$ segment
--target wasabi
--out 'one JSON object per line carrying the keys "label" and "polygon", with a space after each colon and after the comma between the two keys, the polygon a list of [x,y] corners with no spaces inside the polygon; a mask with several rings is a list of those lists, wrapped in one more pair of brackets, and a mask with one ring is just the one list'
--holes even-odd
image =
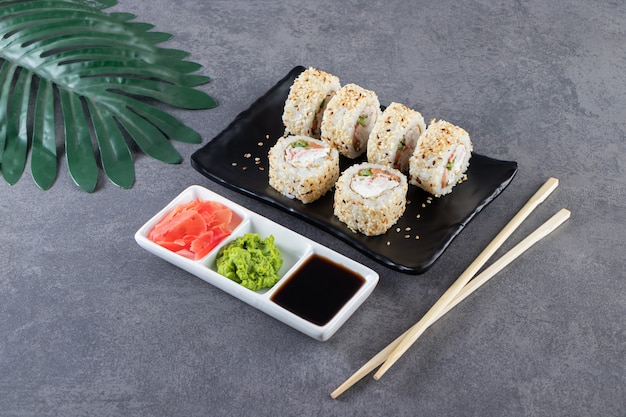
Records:
{"label": "wasabi", "polygon": [[217,272],[222,275],[254,291],[264,288],[271,288],[279,279],[278,272],[283,263],[283,256],[275,244],[273,234],[264,239],[255,233],[249,233],[235,240],[221,249],[216,257]]}

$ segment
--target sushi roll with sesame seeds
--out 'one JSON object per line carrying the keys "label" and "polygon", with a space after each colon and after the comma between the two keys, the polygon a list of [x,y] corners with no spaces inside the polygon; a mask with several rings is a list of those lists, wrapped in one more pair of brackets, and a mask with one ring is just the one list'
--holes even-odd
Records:
{"label": "sushi roll with sesame seeds", "polygon": [[438,197],[451,193],[454,186],[465,179],[473,148],[469,134],[463,129],[444,120],[437,121],[433,120],[418,140],[414,152],[409,161],[409,182]]}
{"label": "sushi roll with sesame seeds", "polygon": [[281,137],[268,153],[269,169],[269,185],[290,199],[295,198],[306,204],[317,200],[333,187],[339,175],[339,155],[337,150],[332,148],[324,141],[301,135]]}
{"label": "sushi roll with sesame seeds", "polygon": [[368,139],[375,123],[381,112],[379,100],[375,92],[363,88],[355,84],[347,84],[338,90],[328,104],[323,116],[321,128],[321,138],[337,148],[341,154],[349,158],[353,159],[366,152]]}
{"label": "sushi roll with sesame seeds", "polygon": [[338,77],[320,70],[313,68],[308,68],[301,73],[294,81],[290,88],[289,93],[284,105],[282,118],[285,129],[285,135],[303,135],[315,138],[319,138],[322,119],[325,108],[332,97],[340,87],[340,82]]}
{"label": "sushi roll with sesame seeds", "polygon": [[409,165],[409,159],[413,153],[417,140],[426,127],[424,119],[420,113],[400,103],[392,102],[382,113],[375,123],[367,144],[367,158],[368,162],[388,165],[407,174]]}
{"label": "sushi roll with sesame seeds", "polygon": [[341,174],[335,185],[334,202],[334,215],[351,230],[369,236],[373,236],[383,234],[397,222],[406,209],[407,179],[405,175],[396,169],[381,164],[362,163],[352,165]]}

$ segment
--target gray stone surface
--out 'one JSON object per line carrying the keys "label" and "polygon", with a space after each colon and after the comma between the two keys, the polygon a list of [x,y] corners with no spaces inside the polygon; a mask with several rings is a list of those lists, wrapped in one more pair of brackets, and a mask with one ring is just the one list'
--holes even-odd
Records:
{"label": "gray stone surface", "polygon": [[[444,118],[468,129],[478,153],[519,162],[519,171],[512,184],[463,231],[430,271],[417,277],[388,270],[337,239],[301,221],[207,180],[190,166],[189,157],[199,145],[174,144],[186,159],[182,165],[170,166],[136,155],[137,182],[131,190],[121,190],[102,177],[95,194],[85,194],[72,183],[64,164],[51,191],[40,191],[27,174],[14,187],[0,182],[0,415],[5,416],[550,416],[624,416],[626,412],[626,294],[624,244],[626,216],[626,76],[626,8],[622,1],[399,1],[164,1],[121,1],[113,10],[130,12],[175,37],[165,46],[187,50],[215,81],[201,88],[218,98],[220,107],[205,112],[174,110],[173,114],[201,133],[205,144],[295,65],[315,66],[377,92],[382,103],[400,101],[421,111],[425,118]],[[142,250],[132,239],[135,231],[174,196],[191,184],[201,184],[377,270],[382,280],[373,294],[333,338],[323,344],[303,335],[183,271]],[[431,328],[379,382],[368,377],[335,401],[328,394],[381,348],[419,319],[549,176],[560,178],[560,186],[512,237],[498,256],[563,206],[573,211],[570,220]]]}

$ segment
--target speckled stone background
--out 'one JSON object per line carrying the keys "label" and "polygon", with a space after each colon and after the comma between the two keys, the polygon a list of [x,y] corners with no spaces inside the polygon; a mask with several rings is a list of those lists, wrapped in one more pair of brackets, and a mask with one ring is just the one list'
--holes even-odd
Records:
{"label": "speckled stone background", "polygon": [[[626,230],[626,33],[626,7],[622,1],[451,1],[240,1],[122,1],[111,10],[131,12],[175,37],[165,46],[187,50],[214,82],[202,87],[220,102],[216,109],[201,112],[172,110],[176,116],[200,132],[205,144],[295,65],[315,66],[377,92],[382,103],[400,101],[420,111],[427,118],[444,118],[469,130],[478,153],[519,163],[519,171],[510,186],[461,233],[431,270],[416,277],[388,270],[354,249],[306,223],[207,180],[190,166],[189,157],[199,145],[174,144],[186,161],[173,167],[136,154],[137,184],[130,190],[122,190],[102,178],[95,193],[86,195],[73,184],[63,164],[54,188],[43,193],[26,174],[14,187],[0,182],[0,416],[626,416],[626,289],[624,245]],[[313,340],[139,248],[132,234],[177,194],[191,184],[203,185],[375,269],[382,279],[373,294],[330,341]],[[560,179],[560,186],[512,237],[497,257],[563,206],[573,211],[571,219],[426,332],[423,337],[379,382],[368,377],[335,401],[328,394],[375,353],[420,318],[549,176]]]}

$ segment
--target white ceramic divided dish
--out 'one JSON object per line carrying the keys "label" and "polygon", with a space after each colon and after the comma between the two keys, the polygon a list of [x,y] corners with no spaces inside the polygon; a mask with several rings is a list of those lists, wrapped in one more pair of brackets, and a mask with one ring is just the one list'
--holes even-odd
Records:
{"label": "white ceramic divided dish", "polygon": [[[372,292],[380,278],[375,271],[245,208],[201,186],[193,185],[186,189],[141,227],[135,234],[135,239],[141,247],[273,317],[311,337],[321,341],[328,340],[358,308]],[[361,276],[365,281],[358,290],[328,322],[322,326],[313,323],[289,311],[275,303],[271,298],[284,282],[289,279],[306,260],[314,254],[321,256]],[[230,208],[234,212],[230,227],[233,232],[206,256],[198,260],[190,259],[169,250],[155,243],[147,238],[149,231],[165,214],[178,205],[198,198],[219,202]],[[284,257],[284,262],[279,273],[280,281],[270,289],[255,291],[248,289],[216,272],[215,259],[220,247],[247,233],[257,233],[263,238],[273,234],[276,244]]]}

